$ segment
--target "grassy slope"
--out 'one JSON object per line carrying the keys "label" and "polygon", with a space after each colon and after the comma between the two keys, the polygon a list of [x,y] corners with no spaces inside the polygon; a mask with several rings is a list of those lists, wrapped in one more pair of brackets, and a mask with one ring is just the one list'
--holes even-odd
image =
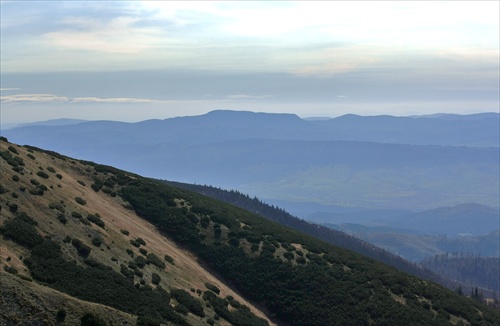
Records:
{"label": "grassy slope", "polygon": [[[63,255],[68,259],[75,259],[81,266],[81,259],[71,245],[62,243],[66,236],[80,239],[92,249],[90,257],[113,268],[119,273],[121,263],[126,263],[132,260],[125,249],[132,249],[136,257],[140,255],[139,250],[130,244],[130,240],[140,237],[146,240],[147,245],[141,247],[162,258],[167,254],[173,258],[175,265],[168,264],[164,270],[148,265],[143,268],[144,279],[150,282],[153,271],[161,276],[161,284],[164,288],[199,289],[205,290],[205,283],[209,282],[218,286],[223,297],[230,295],[243,304],[249,306],[254,313],[263,318],[264,314],[254,307],[208,271],[198,263],[195,256],[159,233],[155,227],[146,221],[137,217],[133,210],[126,209],[120,197],[112,197],[101,192],[96,192],[90,188],[95,176],[93,168],[69,159],[62,160],[46,153],[36,151],[29,153],[27,148],[0,142],[1,151],[6,151],[8,146],[13,146],[20,155],[12,154],[24,159],[23,175],[12,170],[5,160],[0,159],[1,175],[1,184],[5,192],[0,197],[0,225],[17,215],[9,210],[9,205],[16,204],[19,212],[25,212],[38,222],[37,230],[40,234],[51,236],[53,240],[62,244]],[[33,320],[53,321],[63,296],[69,320],[82,317],[84,311],[94,311],[106,317],[111,322],[115,319],[114,315],[102,312],[114,309],[72,298],[59,292],[32,282],[28,283],[5,272],[4,267],[11,266],[17,269],[18,275],[29,276],[29,272],[20,258],[29,256],[28,249],[4,238],[0,239],[0,265],[2,276],[2,295],[4,302],[13,304],[20,299],[27,308],[37,312],[32,316]],[[104,230],[93,224],[89,226],[80,223],[78,219],[71,217],[71,212],[80,212],[83,216],[98,213],[105,224]],[[26,311],[15,309],[3,312],[0,319],[13,320],[26,318]],[[29,181],[33,179],[49,188],[42,196],[34,196],[28,192],[36,187]],[[60,203],[68,221],[65,225],[57,219],[59,209],[50,209],[49,204]],[[187,317],[190,324],[206,324],[206,322],[190,313]],[[100,237],[104,243],[98,248],[90,243],[94,237]],[[49,175],[48,179],[35,175],[41,168]],[[116,314],[129,321],[135,319],[128,314],[117,312]],[[75,196],[86,199],[86,204],[82,206],[75,202]],[[26,293],[32,293],[41,299],[37,301],[30,300]],[[50,166],[57,171],[53,174],[46,169]],[[129,235],[122,234],[121,230],[127,230]],[[18,177],[20,181],[13,181],[14,176]],[[213,312],[207,312],[207,316],[213,316]],[[29,158],[27,154],[33,155],[34,159]],[[19,189],[23,187],[27,189],[23,192]],[[14,192],[18,198],[11,197]],[[135,283],[140,280],[136,276]],[[60,179],[55,174],[61,175]]]}

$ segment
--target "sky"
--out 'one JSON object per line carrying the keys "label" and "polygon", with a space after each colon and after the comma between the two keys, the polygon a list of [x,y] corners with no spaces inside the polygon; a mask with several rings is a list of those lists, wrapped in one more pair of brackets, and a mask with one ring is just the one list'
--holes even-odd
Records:
{"label": "sky", "polygon": [[1,1],[0,5],[1,14],[0,69],[0,121],[3,125],[63,118],[98,120],[136,121],[202,114],[219,109],[283,113],[294,113],[302,117],[333,117],[345,114],[374,115],[385,114],[401,116],[440,113],[468,114],[482,112],[499,112],[500,102],[500,1],[348,1],[264,1],[178,1]]}

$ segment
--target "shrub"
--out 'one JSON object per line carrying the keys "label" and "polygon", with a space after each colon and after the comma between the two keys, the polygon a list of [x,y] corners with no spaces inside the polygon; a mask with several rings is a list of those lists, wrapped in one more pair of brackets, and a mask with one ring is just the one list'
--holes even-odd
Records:
{"label": "shrub", "polygon": [[121,229],[121,233],[128,236],[129,235],[129,231],[124,229]]}
{"label": "shrub", "polygon": [[66,317],[66,310],[62,308],[58,310],[56,316],[56,320],[59,322],[64,322],[64,321]]}
{"label": "shrub", "polygon": [[140,244],[145,246],[146,244],[146,243],[142,238],[138,237],[137,239],[136,237],[136,241]]}
{"label": "shrub", "polygon": [[91,248],[83,243],[82,241],[76,238],[73,238],[72,241],[72,245],[76,248],[79,255],[85,258],[87,258],[89,255],[91,251]]}
{"label": "shrub", "polygon": [[136,240],[132,239],[131,238],[130,242],[132,245],[138,248],[140,247],[140,242],[139,244]]}
{"label": "shrub", "polygon": [[43,239],[39,234],[35,228],[37,222],[32,219],[24,213],[19,213],[15,218],[11,220],[7,220],[4,224],[1,230],[3,234],[6,238],[11,239],[16,242],[29,248],[31,248],[37,244],[41,243]]}
{"label": "shrub", "polygon": [[158,285],[160,283],[161,279],[161,278],[158,274],[154,273],[152,273],[152,283],[156,285]]}
{"label": "shrub", "polygon": [[107,324],[106,323],[102,318],[91,313],[87,313],[83,315],[81,319],[81,326],[104,326]]}
{"label": "shrub", "polygon": [[88,220],[93,223],[102,228],[106,227],[105,226],[104,220],[103,222],[97,215],[93,214],[88,214],[87,219]]}
{"label": "shrub", "polygon": [[57,217],[59,221],[63,224],[66,224],[67,223],[67,219],[64,214],[60,213],[59,213]]}
{"label": "shrub", "polygon": [[19,176],[15,175],[13,175],[12,178],[13,181],[18,182],[20,180]]}
{"label": "shrub", "polygon": [[98,192],[103,186],[103,182],[98,179],[97,178],[94,182],[94,183],[91,184],[91,188],[96,192]]}
{"label": "shrub", "polygon": [[94,237],[92,240],[92,244],[97,247],[100,247],[103,242],[101,238],[97,237]]}
{"label": "shrub", "polygon": [[58,179],[62,179],[62,175],[60,174],[56,174],[56,176]]}
{"label": "shrub", "polygon": [[80,213],[74,211],[74,212],[71,213],[72,217],[80,219],[84,218],[83,217]]}
{"label": "shrub", "polygon": [[148,262],[162,269],[164,269],[166,266],[164,262],[157,256],[153,253],[149,253],[147,256],[147,258]]}
{"label": "shrub", "polygon": [[147,250],[143,248],[139,248],[139,252],[144,255],[146,256],[148,253],[148,251]]}
{"label": "shrub", "polygon": [[144,268],[145,265],[149,263],[149,261],[143,256],[137,256],[134,261],[136,266],[136,267],[143,268]]}
{"label": "shrub", "polygon": [[19,154],[16,148],[12,146],[10,146],[9,145],[8,150],[12,152],[12,153]]}
{"label": "shrub", "polygon": [[12,204],[7,205],[9,206],[9,211],[15,213],[18,209],[18,205],[14,203]]}
{"label": "shrub", "polygon": [[86,205],[86,202],[83,198],[79,197],[75,197],[75,201],[79,204],[82,205]]}
{"label": "shrub", "polygon": [[172,256],[166,254],[164,257],[164,260],[173,265],[175,265],[173,257],[170,257]]}
{"label": "shrub", "polygon": [[40,177],[46,179],[50,178],[48,177],[50,176],[46,173],[42,171],[38,171],[36,174]]}
{"label": "shrub", "polygon": [[5,271],[9,273],[14,274],[14,275],[18,273],[17,269],[15,267],[11,266],[6,266],[5,264],[4,269]]}
{"label": "shrub", "polygon": [[220,293],[220,289],[215,285],[211,283],[207,282],[205,284],[206,288],[215,293],[218,294]]}
{"label": "shrub", "polygon": [[62,204],[57,202],[55,203],[50,203],[49,206],[50,209],[55,209],[62,212],[63,210],[64,212],[64,208]]}
{"label": "shrub", "polygon": [[47,166],[47,170],[52,173],[55,173],[56,171],[53,167],[49,166],[48,168]]}
{"label": "shrub", "polygon": [[78,183],[83,186],[85,187],[86,186],[85,182],[78,180],[77,179],[77,183]]}
{"label": "shrub", "polygon": [[179,303],[181,305],[185,307],[192,313],[201,317],[205,316],[201,302],[186,291],[181,289],[172,289],[171,292],[171,296],[176,299]]}
{"label": "shrub", "polygon": [[35,160],[36,160],[36,157],[33,155],[29,153],[27,155],[30,159]]}

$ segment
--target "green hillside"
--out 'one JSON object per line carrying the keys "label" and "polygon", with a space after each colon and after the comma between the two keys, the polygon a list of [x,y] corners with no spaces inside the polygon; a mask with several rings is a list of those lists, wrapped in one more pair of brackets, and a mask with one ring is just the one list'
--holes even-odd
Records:
{"label": "green hillside", "polygon": [[[265,325],[269,323],[284,325],[446,325],[452,324],[493,325],[500,323],[500,312],[434,284],[408,275],[363,256],[316,239],[238,208],[195,193],[109,167],[88,162],[79,162],[51,152],[45,152],[32,147],[21,147],[1,141],[2,190],[0,195],[2,231],[2,274],[18,275],[22,281],[41,284],[79,299],[115,309],[142,324],[170,323],[179,325],[200,324]],[[184,257],[193,257],[210,271],[211,275],[189,274],[189,268],[180,271],[178,265],[185,264]],[[111,323],[94,311],[82,315],[82,319],[95,319],[103,324]],[[267,318],[259,317],[260,312],[251,303],[266,312]],[[173,241],[172,249],[167,251],[165,241]],[[156,227],[149,233],[141,234],[152,224]],[[56,318],[62,318],[60,310],[52,312]],[[5,300],[7,290],[1,289]],[[68,307],[64,314],[72,315]],[[38,304],[48,306],[46,301]],[[22,310],[17,317],[22,319]]]}

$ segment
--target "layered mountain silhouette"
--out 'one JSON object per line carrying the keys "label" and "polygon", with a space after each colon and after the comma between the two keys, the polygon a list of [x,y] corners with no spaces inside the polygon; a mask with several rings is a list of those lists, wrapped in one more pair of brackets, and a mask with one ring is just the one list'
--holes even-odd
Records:
{"label": "layered mountain silhouette", "polygon": [[[440,115],[416,117],[375,116],[369,117],[349,115],[327,120],[304,120],[295,115],[229,111],[214,111],[204,115],[129,123],[99,121],[60,126],[27,126],[3,131],[4,135],[18,143],[42,147],[82,159],[102,162],[151,177],[191,183],[215,185],[230,189],[237,189],[271,202],[282,202],[281,206],[292,210],[293,204],[299,203],[303,207],[314,204],[324,208],[397,209],[421,210],[467,203],[475,203],[499,208],[499,114],[489,113],[470,115]],[[306,215],[315,213],[307,210]]]}

